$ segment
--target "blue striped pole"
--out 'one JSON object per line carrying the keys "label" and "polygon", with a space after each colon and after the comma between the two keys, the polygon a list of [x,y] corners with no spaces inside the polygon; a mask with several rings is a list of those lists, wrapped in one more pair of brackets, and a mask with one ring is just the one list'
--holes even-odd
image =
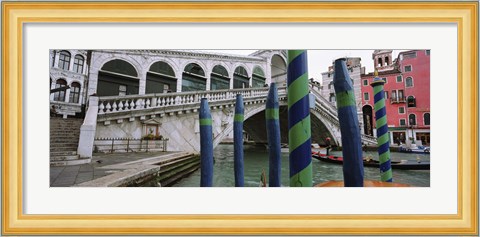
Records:
{"label": "blue striped pole", "polygon": [[356,107],[355,99],[352,82],[348,74],[346,63],[344,58],[335,60],[334,79],[333,79],[336,96],[338,115],[340,125],[341,133],[343,160],[344,187],[363,187],[364,174],[361,139],[358,117]]}
{"label": "blue striped pole", "polygon": [[384,81],[378,77],[378,73],[379,72],[375,71],[375,77],[372,83],[370,84],[373,88],[374,94],[374,104],[376,123],[377,133],[377,142],[379,147],[378,150],[380,166],[381,181],[386,182],[393,182],[391,163],[390,157],[388,128],[386,111],[384,93]]}
{"label": "blue striped pole", "polygon": [[234,165],[235,187],[244,187],[244,165],[243,161],[244,157],[243,144],[243,131],[244,113],[244,109],[243,98],[241,94],[237,94],[236,99],[235,111],[234,118]]}
{"label": "blue striped pole", "polygon": [[266,123],[269,153],[269,187],[281,187],[281,147],[280,134],[279,111],[279,105],[277,88],[275,83],[271,83],[268,94],[266,102],[266,108],[265,112],[266,118]]}
{"label": "blue striped pole", "polygon": [[309,97],[308,72],[307,63],[307,52],[304,50],[288,50],[287,92],[288,108],[288,126],[289,132],[288,136],[289,142],[290,180],[290,186],[295,187],[312,187],[311,141],[311,127],[310,120]]}
{"label": "blue striped pole", "polygon": [[199,115],[200,132],[201,158],[201,174],[200,187],[211,187],[213,178],[213,148],[212,125],[212,119],[208,102],[207,98],[202,98],[201,101]]}

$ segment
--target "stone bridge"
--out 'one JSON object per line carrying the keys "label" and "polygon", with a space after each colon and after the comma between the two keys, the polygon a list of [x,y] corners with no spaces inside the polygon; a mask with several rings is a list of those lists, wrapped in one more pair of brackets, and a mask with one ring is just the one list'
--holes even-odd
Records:
{"label": "stone bridge", "polygon": [[[201,98],[208,98],[213,121],[213,126],[214,147],[218,145],[225,137],[233,131],[233,119],[236,94],[243,94],[245,109],[244,130],[254,142],[266,142],[267,138],[265,124],[265,104],[268,91],[268,87],[260,88],[232,89],[222,90],[152,94],[140,95],[90,97],[89,106],[81,134],[79,149],[80,156],[87,156],[93,149],[93,139],[118,138],[141,138],[149,134],[153,136],[162,136],[169,139],[167,149],[171,151],[188,151],[199,152],[200,147],[199,134],[199,122],[198,111]],[[331,137],[334,143],[341,146],[340,128],[336,109],[325,99],[319,93],[312,84],[311,93],[311,104],[314,100],[315,106],[311,106],[312,142],[322,144],[326,137]],[[282,142],[288,143],[287,102],[286,87],[278,87],[280,110],[280,119]],[[376,144],[375,138],[363,135],[362,140],[368,144]]]}

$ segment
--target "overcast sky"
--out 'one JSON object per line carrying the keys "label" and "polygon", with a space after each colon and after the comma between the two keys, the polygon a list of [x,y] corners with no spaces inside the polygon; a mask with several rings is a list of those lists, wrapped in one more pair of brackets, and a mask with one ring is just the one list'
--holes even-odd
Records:
{"label": "overcast sky", "polygon": [[[333,60],[344,57],[360,57],[362,66],[366,68],[366,72],[373,72],[373,65],[372,54],[374,50],[307,50],[308,58],[308,64],[309,78],[314,78],[317,80],[321,81],[321,73],[327,71],[329,66],[332,64]],[[247,55],[252,53],[257,50],[207,50],[214,52],[220,52],[232,54]],[[393,59],[397,58],[399,52],[403,51],[405,50],[393,50]]]}

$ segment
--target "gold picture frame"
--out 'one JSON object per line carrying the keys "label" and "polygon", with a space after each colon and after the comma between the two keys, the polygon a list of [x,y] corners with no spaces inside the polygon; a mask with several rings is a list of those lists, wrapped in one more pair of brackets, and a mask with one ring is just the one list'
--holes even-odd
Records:
{"label": "gold picture frame", "polygon": [[[203,2],[171,3],[85,2],[2,2],[2,182],[2,235],[58,235],[75,234],[116,235],[203,234],[235,234],[239,235],[256,234],[348,235],[357,234],[367,235],[442,234],[470,235],[478,234],[478,99],[478,2],[320,2],[273,3],[231,2],[207,3]],[[174,22],[262,22],[297,23],[316,22],[327,23],[350,22],[377,23],[455,23],[458,28],[458,194],[458,214],[438,215],[245,215],[28,215],[23,213],[22,152],[24,148],[22,142],[23,127],[22,122],[22,54],[23,25],[27,23],[49,23],[53,22],[96,23],[113,22],[117,23]]]}

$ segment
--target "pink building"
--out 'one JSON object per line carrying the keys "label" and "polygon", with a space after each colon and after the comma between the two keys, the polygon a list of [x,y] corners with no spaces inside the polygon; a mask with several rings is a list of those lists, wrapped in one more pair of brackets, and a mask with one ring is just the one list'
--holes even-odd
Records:
{"label": "pink building", "polygon": [[[386,82],[384,86],[388,124],[391,144],[405,143],[409,137],[425,145],[430,145],[430,50],[414,50],[401,52],[395,60],[392,60],[392,50],[375,50],[372,56],[379,77],[384,79]],[[366,135],[375,135],[375,117],[373,93],[373,89],[370,85],[374,77],[374,72],[361,75],[362,106],[364,130]]]}

